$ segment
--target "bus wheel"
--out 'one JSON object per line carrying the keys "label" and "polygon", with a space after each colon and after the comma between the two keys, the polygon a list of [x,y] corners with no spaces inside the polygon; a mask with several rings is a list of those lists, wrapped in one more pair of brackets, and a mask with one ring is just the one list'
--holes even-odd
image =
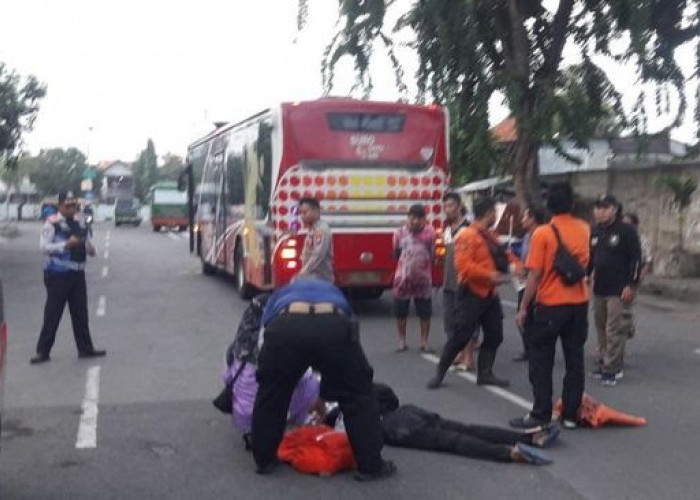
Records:
{"label": "bus wheel", "polygon": [[214,275],[217,271],[216,267],[209,264],[202,258],[200,258],[202,266],[202,273],[205,275]]}
{"label": "bus wheel", "polygon": [[240,297],[245,300],[252,298],[254,294],[254,287],[247,282],[244,269],[243,260],[244,258],[242,244],[237,244],[235,252],[235,281]]}
{"label": "bus wheel", "polygon": [[182,225],[178,227],[178,231],[180,232],[184,232],[187,228],[187,226],[184,226]]}
{"label": "bus wheel", "polygon": [[154,225],[153,228],[153,232],[160,232],[161,228],[160,226]]}

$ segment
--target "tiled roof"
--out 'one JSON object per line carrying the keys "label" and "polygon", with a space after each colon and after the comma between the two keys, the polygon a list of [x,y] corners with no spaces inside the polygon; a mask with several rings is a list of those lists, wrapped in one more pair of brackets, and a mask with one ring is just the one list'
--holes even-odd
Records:
{"label": "tiled roof", "polygon": [[515,117],[508,117],[492,128],[491,132],[496,143],[511,143],[517,141],[517,125]]}

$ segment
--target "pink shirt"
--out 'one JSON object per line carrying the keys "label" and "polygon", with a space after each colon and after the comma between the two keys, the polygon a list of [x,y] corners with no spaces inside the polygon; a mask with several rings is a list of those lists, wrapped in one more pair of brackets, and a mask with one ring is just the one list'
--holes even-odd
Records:
{"label": "pink shirt", "polygon": [[426,225],[419,233],[411,233],[407,226],[403,226],[395,231],[393,238],[393,248],[401,250],[395,274],[393,286],[393,293],[396,298],[401,299],[415,298],[426,299],[431,297],[432,289],[432,261],[434,253],[435,233],[431,225]]}

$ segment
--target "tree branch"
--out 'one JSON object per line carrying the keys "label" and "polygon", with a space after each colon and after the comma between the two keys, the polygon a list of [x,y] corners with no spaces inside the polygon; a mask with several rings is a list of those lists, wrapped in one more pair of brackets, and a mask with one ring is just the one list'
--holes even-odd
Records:
{"label": "tree branch", "polygon": [[549,47],[549,51],[545,54],[545,58],[542,66],[538,72],[538,77],[548,80],[552,79],[556,75],[561,59],[563,50],[567,37],[567,31],[574,4],[574,0],[560,0],[559,7],[552,22],[551,39],[551,43]]}

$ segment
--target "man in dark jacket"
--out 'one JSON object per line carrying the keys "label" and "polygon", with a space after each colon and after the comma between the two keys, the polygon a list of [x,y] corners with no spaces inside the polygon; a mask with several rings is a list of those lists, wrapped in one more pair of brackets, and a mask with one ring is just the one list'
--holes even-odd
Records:
{"label": "man in dark jacket", "polygon": [[[556,423],[535,427],[522,432],[517,432],[506,429],[477,425],[471,425],[443,418],[438,414],[413,405],[400,405],[397,396],[389,386],[379,383],[374,383],[374,392],[382,417],[382,431],[385,445],[448,453],[473,458],[504,462],[519,462],[542,466],[552,461],[534,447],[541,448],[547,447],[554,443],[558,437],[561,427]],[[338,412],[330,412],[325,423],[333,426]]]}
{"label": "man in dark jacket", "polygon": [[591,236],[594,309],[595,322],[598,336],[598,368],[594,373],[603,385],[614,386],[623,375],[624,351],[632,320],[631,307],[635,297],[641,269],[641,247],[639,237],[635,229],[622,221],[618,214],[618,202],[612,195],[607,194],[600,197],[594,205],[594,214],[596,226]]}

